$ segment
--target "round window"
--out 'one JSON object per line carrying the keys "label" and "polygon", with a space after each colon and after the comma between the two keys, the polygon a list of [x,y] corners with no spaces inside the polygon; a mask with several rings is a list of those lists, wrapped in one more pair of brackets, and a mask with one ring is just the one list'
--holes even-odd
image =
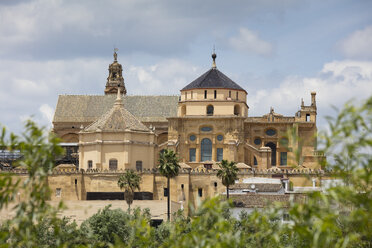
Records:
{"label": "round window", "polygon": [[256,145],[260,145],[261,143],[261,139],[260,138],[256,138],[255,140],[254,138],[254,144]]}
{"label": "round window", "polygon": [[223,135],[217,135],[217,139],[218,141],[222,141],[223,139]]}
{"label": "round window", "polygon": [[190,137],[190,141],[195,141],[196,140],[196,136],[194,135],[190,135],[189,139]]}
{"label": "round window", "polygon": [[266,129],[266,133],[268,136],[272,136],[276,134],[276,131],[273,129],[268,129],[267,131]]}
{"label": "round window", "polygon": [[207,126],[208,127],[203,127],[202,126],[201,131],[206,132],[212,131],[212,128]]}

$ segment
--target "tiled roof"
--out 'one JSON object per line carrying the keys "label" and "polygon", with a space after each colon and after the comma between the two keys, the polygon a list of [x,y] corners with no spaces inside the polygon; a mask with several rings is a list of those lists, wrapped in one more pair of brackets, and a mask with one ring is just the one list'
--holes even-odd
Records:
{"label": "tiled roof", "polygon": [[[110,110],[113,105],[117,95],[60,95],[58,99],[53,122],[92,122],[96,120],[105,113]],[[173,117],[177,115],[177,107],[179,96],[124,96],[123,99],[124,107],[138,119],[141,121],[146,122],[166,121],[166,117]]]}
{"label": "tiled roof", "polygon": [[241,163],[237,163],[236,166],[238,169],[249,169],[252,167],[244,163],[240,162]]}
{"label": "tiled roof", "polygon": [[106,113],[84,129],[84,132],[94,132],[98,130],[107,131],[114,131],[112,132],[119,131],[131,130],[140,131],[150,131],[150,129],[148,128],[132,115],[129,111],[125,109],[120,98],[118,98],[113,107]]}
{"label": "tiled roof", "polygon": [[217,69],[216,68],[212,68],[195,80],[188,85],[183,88],[182,90],[186,90],[200,88],[224,88],[228,89],[245,90],[225,75]]}

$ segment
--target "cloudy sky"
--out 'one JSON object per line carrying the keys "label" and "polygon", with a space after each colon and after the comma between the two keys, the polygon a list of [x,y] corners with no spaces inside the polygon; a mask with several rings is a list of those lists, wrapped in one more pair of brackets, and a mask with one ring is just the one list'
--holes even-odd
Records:
{"label": "cloudy sky", "polygon": [[372,95],[372,1],[364,0],[305,0],[301,1],[289,0],[229,0],[194,0],[183,1],[169,0],[88,0],[84,1],[62,0],[0,0],[0,122],[14,132],[22,131],[23,121],[31,116],[40,124],[50,127],[57,99],[59,94],[103,94],[114,46],[119,49],[118,58],[123,67],[126,86],[130,95],[158,95],[179,94],[179,90],[211,67],[211,52],[215,44],[217,55],[217,67],[248,91],[249,116],[258,116],[267,113],[272,105],[277,113],[292,115],[298,110],[302,97],[308,105],[311,91],[317,91],[319,126],[325,126],[324,115],[334,115],[331,105],[340,107],[349,99],[362,99]]}

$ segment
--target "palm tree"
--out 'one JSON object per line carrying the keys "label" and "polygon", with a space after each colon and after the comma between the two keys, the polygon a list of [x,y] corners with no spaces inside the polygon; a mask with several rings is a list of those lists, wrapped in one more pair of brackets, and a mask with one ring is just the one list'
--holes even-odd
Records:
{"label": "palm tree", "polygon": [[232,161],[230,162],[226,160],[222,160],[221,163],[218,164],[220,168],[217,173],[217,176],[222,179],[222,183],[225,187],[226,185],[227,195],[227,199],[229,199],[229,186],[234,184],[237,179],[238,168],[236,166],[236,162]]}
{"label": "palm tree", "polygon": [[172,178],[178,175],[180,167],[178,163],[180,161],[179,160],[176,153],[175,152],[171,150],[165,149],[160,152],[158,168],[161,175],[165,176],[167,179],[167,189],[168,193],[167,200],[167,216],[168,222],[170,219],[170,178]]}
{"label": "palm tree", "polygon": [[128,211],[130,214],[130,206],[133,202],[134,196],[134,192],[137,188],[139,191],[140,187],[141,177],[135,172],[132,170],[127,170],[124,174],[120,176],[118,182],[118,186],[125,191],[125,199],[128,205]]}

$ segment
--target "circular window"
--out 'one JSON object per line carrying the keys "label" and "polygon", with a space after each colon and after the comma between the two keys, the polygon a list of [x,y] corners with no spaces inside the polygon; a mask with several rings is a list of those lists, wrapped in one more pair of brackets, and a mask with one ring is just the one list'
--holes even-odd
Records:
{"label": "circular window", "polygon": [[217,139],[218,141],[222,141],[223,139],[223,135],[217,135]]}
{"label": "circular window", "polygon": [[276,134],[276,131],[273,129],[268,129],[267,131],[266,129],[266,133],[268,136],[272,136]]}
{"label": "circular window", "polygon": [[196,140],[196,136],[194,135],[190,135],[189,139],[190,137],[190,141],[195,141]]}
{"label": "circular window", "polygon": [[210,127],[203,127],[202,126],[201,131],[206,132],[212,131],[212,128]]}
{"label": "circular window", "polygon": [[256,138],[255,140],[254,138],[254,144],[256,145],[260,145],[261,143],[261,139],[260,138]]}

